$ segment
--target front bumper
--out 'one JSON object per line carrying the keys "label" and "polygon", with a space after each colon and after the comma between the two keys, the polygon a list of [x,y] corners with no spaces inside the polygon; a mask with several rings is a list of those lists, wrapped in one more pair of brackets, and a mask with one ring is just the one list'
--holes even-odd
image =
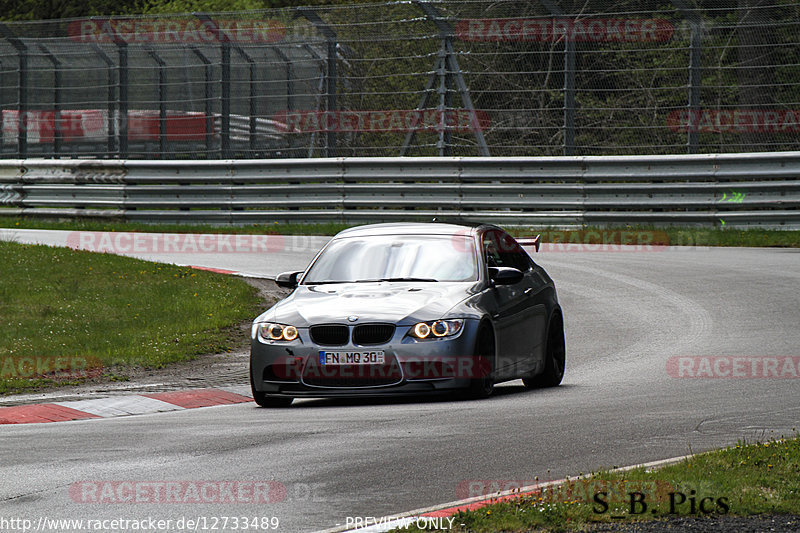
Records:
{"label": "front bumper", "polygon": [[[468,387],[473,379],[486,374],[491,365],[473,355],[479,322],[474,319],[465,319],[462,331],[455,337],[426,340],[416,340],[407,336],[409,326],[397,326],[392,338],[385,344],[373,346],[354,345],[351,338],[345,346],[321,346],[312,342],[307,328],[299,328],[299,338],[290,342],[265,342],[253,337],[251,344],[250,372],[254,390],[271,395],[293,397],[367,397],[421,395],[451,392]],[[344,365],[335,367],[319,365],[319,353],[324,352],[383,351],[385,358],[384,365]]]}

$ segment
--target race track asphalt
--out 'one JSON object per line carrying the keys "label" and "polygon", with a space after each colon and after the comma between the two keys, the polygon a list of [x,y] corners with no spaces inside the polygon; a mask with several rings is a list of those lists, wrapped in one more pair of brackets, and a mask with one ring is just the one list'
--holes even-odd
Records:
{"label": "race track asphalt", "polygon": [[[800,381],[785,373],[754,378],[676,377],[668,371],[668,360],[677,357],[800,357],[800,250],[675,248],[646,251],[633,248],[608,251],[583,250],[542,252],[533,256],[555,280],[565,315],[568,362],[564,383],[556,389],[528,391],[517,381],[497,386],[495,397],[482,401],[440,400],[359,402],[303,400],[284,410],[267,410],[244,404],[109,419],[0,427],[0,499],[5,517],[84,519],[168,519],[233,516],[278,517],[281,531],[315,531],[346,523],[347,517],[384,516],[470,496],[468,482],[549,480],[612,467],[667,458],[751,440],[794,434],[800,423]],[[236,481],[277,482],[285,488],[281,501],[270,503],[141,503],[117,502],[93,503],[78,490],[87,487],[118,487],[125,482],[166,482]],[[281,252],[280,261],[248,255],[244,259],[207,253],[203,264],[267,275],[302,267],[315,250]]]}

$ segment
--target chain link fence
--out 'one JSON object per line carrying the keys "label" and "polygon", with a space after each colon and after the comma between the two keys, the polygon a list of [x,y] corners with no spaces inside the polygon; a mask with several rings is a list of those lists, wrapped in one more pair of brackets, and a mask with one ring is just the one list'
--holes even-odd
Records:
{"label": "chain link fence", "polygon": [[207,159],[465,155],[503,156],[665,154],[800,150],[800,3],[779,0],[691,1],[652,2],[581,0],[424,2],[411,1],[226,13],[90,19],[0,24],[0,107],[2,111],[1,155],[5,158],[48,157]]}

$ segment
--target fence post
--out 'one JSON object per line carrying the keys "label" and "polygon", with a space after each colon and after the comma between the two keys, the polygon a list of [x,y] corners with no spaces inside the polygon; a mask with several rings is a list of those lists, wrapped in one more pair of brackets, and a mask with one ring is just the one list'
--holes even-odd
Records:
{"label": "fence post", "polygon": [[576,66],[575,43],[569,40],[565,44],[565,80],[564,89],[565,93],[564,116],[564,155],[570,156],[575,154],[575,76]]}
{"label": "fence post", "polygon": [[121,42],[117,42],[119,59],[118,89],[119,125],[117,126],[119,155],[122,159],[128,157],[128,132],[129,98],[128,91],[129,87],[128,72],[128,54],[127,43]]}
{"label": "fence post", "polygon": [[[128,110],[129,100],[128,91],[129,87],[128,70],[128,54],[127,41],[121,36],[115,27],[109,25],[112,31],[111,38],[113,42],[117,47],[118,57],[118,101],[119,113],[117,125],[115,127],[118,139],[118,156],[125,159],[128,155]],[[105,55],[101,50],[101,57]],[[93,16],[91,20],[96,19]]]}
{"label": "fence post", "polygon": [[17,148],[19,157],[23,159],[27,157],[27,143],[28,139],[27,130],[27,114],[28,110],[27,101],[27,47],[20,39],[16,37],[6,25],[0,22],[0,35],[8,41],[17,52],[18,58],[18,142]]}
{"label": "fence post", "polygon": [[[294,100],[294,70],[292,62],[288,56],[277,46],[272,48],[272,49],[280,59],[284,62],[286,70],[286,85],[287,95],[286,97],[287,113],[291,113],[295,109]],[[293,143],[289,140],[294,137],[288,134],[286,144],[288,156],[293,155]]]}
{"label": "fence post", "polygon": [[[249,106],[248,110],[249,116],[249,148],[252,153],[255,149],[256,118],[255,113],[255,61],[238,45],[231,42],[230,37],[221,30],[218,24],[204,14],[201,18],[210,26],[224,45],[222,50],[223,74],[223,84],[222,88],[223,98],[223,129],[226,129],[224,125],[225,118],[227,115],[227,134],[223,139],[223,152],[229,152],[224,158],[231,158],[230,137],[230,109],[231,95],[230,91],[231,75],[230,51],[232,47],[249,65]],[[227,137],[227,151],[224,147],[226,136]]]}
{"label": "fence post", "polygon": [[[3,68],[4,70],[3,64],[1,59],[0,61],[0,87],[4,86],[3,85]],[[3,145],[4,141],[2,131],[0,131],[0,158],[2,158],[3,149]],[[2,110],[0,110],[0,129],[2,126]]]}
{"label": "fence post", "polygon": [[108,130],[107,139],[107,152],[106,157],[110,157],[115,148],[116,125],[115,114],[115,88],[113,82],[113,75],[114,61],[95,43],[89,43],[96,53],[107,66],[107,110],[108,114],[107,119]]}
{"label": "fence post", "polygon": [[[437,64],[440,75],[445,70],[445,94],[450,98],[445,98],[444,105],[448,109],[452,109],[452,85],[454,80],[461,97],[463,106],[469,111],[480,155],[489,157],[490,153],[481,126],[480,122],[462,72],[452,43],[455,32],[451,24],[441,16],[440,12],[432,5],[422,0],[412,0],[436,26],[439,31],[442,46]],[[448,130],[444,139],[440,133],[440,155],[443,155],[442,144],[446,145],[448,156],[451,150],[451,135]],[[413,138],[413,131],[407,135],[401,149],[401,155],[405,155]],[[418,108],[422,108],[427,103],[427,94],[425,94],[420,102]],[[432,79],[426,87],[425,93],[433,87]],[[442,123],[442,131],[446,129]],[[440,109],[442,103],[440,98]],[[440,92],[442,91],[440,82]]]}
{"label": "fence post", "polygon": [[292,62],[288,56],[277,46],[272,48],[272,49],[284,63],[286,68],[287,82],[286,86],[287,88],[287,111],[294,111],[294,71]]}
{"label": "fence post", "polygon": [[[320,54],[309,44],[304,44],[303,47],[310,55],[316,59],[320,73],[318,83],[317,94],[315,98],[315,103],[314,112],[319,114],[325,81],[325,74],[326,70],[324,65],[324,61]],[[307,157],[309,158],[313,157],[317,133],[317,131],[313,131],[310,135]]]}
{"label": "fence post", "polygon": [[691,32],[690,39],[689,78],[689,95],[688,99],[689,119],[687,126],[687,153],[693,154],[698,152],[699,136],[697,125],[700,113],[700,91],[702,83],[701,75],[702,59],[702,21],[699,15],[688,5],[682,0],[672,0],[673,5],[679,10],[689,23]]}
{"label": "fence post", "polygon": [[61,100],[61,87],[62,83],[61,74],[61,63],[48,49],[44,44],[39,43],[39,47],[42,52],[51,62],[53,66],[54,84],[53,92],[54,110],[54,127],[53,150],[54,156],[58,156],[61,150],[62,138]]}
{"label": "fence post", "polygon": [[452,76],[449,70],[449,65],[446,60],[447,54],[447,41],[448,37],[443,40],[440,52],[441,58],[438,71],[439,83],[437,91],[439,96],[439,102],[438,107],[440,128],[438,146],[439,156],[452,156],[452,135],[447,125],[447,119],[446,115],[452,108]]}
{"label": "fence post", "polygon": [[211,107],[212,92],[211,87],[211,79],[212,73],[210,60],[195,46],[190,46],[190,49],[204,65],[204,103],[205,125],[205,133],[206,153],[210,154],[212,148],[214,129],[213,111]]}
{"label": "fence post", "polygon": [[158,87],[159,109],[159,145],[160,157],[163,158],[166,156],[167,148],[167,125],[166,92],[166,78],[165,71],[166,63],[150,46],[143,47],[147,53],[158,65]]}
{"label": "fence post", "polygon": [[249,142],[250,158],[255,157],[257,124],[256,119],[255,86],[255,62],[239,45],[234,45],[234,48],[244,60],[248,63],[249,75],[249,105],[248,109],[249,117],[248,123],[249,133]]}
{"label": "fence post", "polygon": [[218,24],[210,18],[209,14],[203,13],[193,13],[194,16],[205,23],[207,28],[216,37],[220,44],[221,50],[221,130],[220,134],[221,140],[221,158],[226,159],[232,158],[230,139],[230,124],[231,82],[230,41],[227,35],[220,29]]}
{"label": "fence post", "polygon": [[221,154],[223,159],[228,159],[232,158],[231,149],[230,121],[231,117],[231,74],[230,51],[230,44],[226,41],[221,42]]}
{"label": "fence post", "polygon": [[[334,114],[338,111],[337,105],[337,81],[338,77],[337,68],[337,61],[338,35],[319,16],[315,11],[309,8],[297,7],[297,12],[308,20],[326,38],[327,46],[326,93],[327,93],[327,111],[329,115]],[[327,132],[326,153],[326,157],[336,157],[337,135],[333,128],[326,128]],[[326,116],[326,126],[329,119]]]}
{"label": "fence post", "polygon": [[[564,36],[564,99],[563,110],[564,114],[563,129],[564,134],[563,143],[563,155],[574,155],[575,149],[575,89],[576,53],[575,44],[566,33]],[[564,16],[564,11],[550,0],[540,0],[540,3],[554,16]]]}

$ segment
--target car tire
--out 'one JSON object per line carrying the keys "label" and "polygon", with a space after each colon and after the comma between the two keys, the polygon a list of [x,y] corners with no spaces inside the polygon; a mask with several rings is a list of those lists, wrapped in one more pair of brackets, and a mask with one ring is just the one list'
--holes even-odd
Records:
{"label": "car tire", "polygon": [[287,407],[291,405],[294,398],[288,397],[270,396],[263,392],[257,391],[255,388],[254,382],[251,373],[250,378],[251,390],[254,402],[261,407],[272,407],[274,408]]}
{"label": "car tire", "polygon": [[551,319],[546,343],[545,368],[543,372],[535,376],[523,377],[523,383],[528,388],[541,388],[558,386],[562,381],[564,374],[566,357],[562,315],[556,312]]}
{"label": "car tire", "polygon": [[473,367],[480,377],[471,380],[466,396],[470,399],[481,399],[490,397],[494,390],[494,375],[493,377],[495,358],[495,341],[493,332],[491,328],[487,326],[483,326],[478,333],[474,355]]}

